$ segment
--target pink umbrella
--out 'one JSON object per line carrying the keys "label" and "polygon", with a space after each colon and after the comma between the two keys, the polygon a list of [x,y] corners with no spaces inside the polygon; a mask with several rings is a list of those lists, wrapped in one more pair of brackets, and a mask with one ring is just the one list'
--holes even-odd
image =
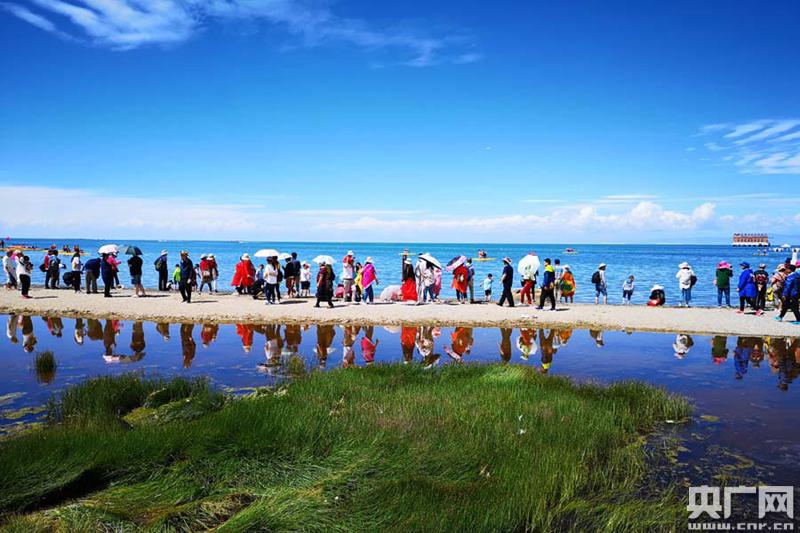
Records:
{"label": "pink umbrella", "polygon": [[445,270],[448,272],[453,272],[457,268],[466,262],[467,256],[461,255],[456,257],[455,257],[448,262]]}

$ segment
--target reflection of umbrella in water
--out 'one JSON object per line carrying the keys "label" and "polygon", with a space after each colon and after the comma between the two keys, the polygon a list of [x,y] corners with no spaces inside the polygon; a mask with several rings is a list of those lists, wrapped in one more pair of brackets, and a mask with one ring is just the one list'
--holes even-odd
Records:
{"label": "reflection of umbrella in water", "polygon": [[256,257],[262,258],[277,257],[280,255],[278,251],[274,249],[262,249],[257,251],[254,255]]}
{"label": "reflection of umbrella in water", "polygon": [[538,256],[534,254],[529,254],[519,261],[518,266],[518,270],[522,275],[526,274],[526,270],[532,274],[539,270],[540,265],[540,261]]}
{"label": "reflection of umbrella in water", "polygon": [[333,265],[335,261],[334,260],[331,256],[327,255],[319,255],[313,259],[313,262],[318,264],[322,264]]}
{"label": "reflection of umbrella in water", "polygon": [[461,255],[455,257],[448,262],[446,268],[446,272],[451,272],[466,262],[467,256]]}
{"label": "reflection of umbrella in water", "polygon": [[284,260],[289,259],[292,257],[291,254],[287,253],[283,252],[285,253],[281,253],[277,256],[279,260]]}
{"label": "reflection of umbrella in water", "polygon": [[143,255],[143,254],[140,248],[136,246],[131,245],[127,245],[122,248],[122,253],[126,255],[140,256]]}
{"label": "reflection of umbrella in water", "polygon": [[118,253],[118,246],[115,244],[107,244],[102,246],[98,249],[98,253],[103,254],[107,254]]}
{"label": "reflection of umbrella in water", "polygon": [[526,344],[526,343],[521,336],[517,338],[516,345],[522,354],[522,356],[525,360],[528,356],[537,354],[538,348],[535,341],[531,341],[530,345]]}
{"label": "reflection of umbrella in water", "polygon": [[429,263],[435,267],[441,270],[442,268],[441,263],[434,257],[428,253],[424,253],[419,255],[419,258]]}

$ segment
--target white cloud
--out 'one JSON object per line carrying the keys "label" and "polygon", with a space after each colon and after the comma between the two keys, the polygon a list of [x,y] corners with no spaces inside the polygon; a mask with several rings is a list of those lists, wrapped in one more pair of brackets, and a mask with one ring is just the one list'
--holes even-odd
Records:
{"label": "white cloud", "polygon": [[68,34],[53,21],[70,21],[72,33],[83,32],[92,43],[120,50],[133,49],[144,45],[180,43],[195,35],[209,19],[251,21],[259,21],[279,27],[299,38],[304,46],[311,47],[331,42],[344,42],[368,50],[397,50],[405,55],[404,63],[413,66],[425,66],[441,63],[467,64],[480,60],[482,56],[473,50],[471,39],[462,34],[434,34],[406,26],[377,29],[369,27],[364,21],[337,16],[325,3],[311,0],[28,0],[25,7],[19,4],[0,4],[6,11],[46,31],[62,36]]}
{"label": "white cloud", "polygon": [[791,118],[787,119],[764,119],[741,124],[717,124],[701,127],[697,135],[715,137],[703,145],[712,152],[728,151],[728,155],[718,157],[722,164],[732,164],[745,174],[800,174],[800,119]]}

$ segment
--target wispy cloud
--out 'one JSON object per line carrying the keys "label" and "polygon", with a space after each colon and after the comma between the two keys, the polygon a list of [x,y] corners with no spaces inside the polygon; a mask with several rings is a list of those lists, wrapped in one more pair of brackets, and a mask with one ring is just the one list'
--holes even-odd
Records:
{"label": "wispy cloud", "polygon": [[731,164],[738,168],[740,172],[748,174],[800,174],[800,119],[792,118],[790,119],[764,119],[738,124],[732,123],[707,125],[699,129],[698,136],[712,137],[703,145],[711,152],[727,152],[718,160],[724,164]]}
{"label": "wispy cloud", "polygon": [[407,25],[398,25],[388,28],[372,28],[363,20],[338,16],[325,3],[308,0],[28,0],[24,3],[0,3],[5,11],[43,30],[62,37],[80,37],[95,44],[119,50],[127,50],[146,45],[179,43],[193,37],[209,19],[232,21],[258,21],[280,28],[299,39],[303,47],[319,46],[329,42],[343,42],[371,51],[395,51],[404,56],[401,62],[411,66],[427,66],[439,63],[467,64],[480,60],[482,56],[475,50],[472,39],[463,32],[432,33]]}

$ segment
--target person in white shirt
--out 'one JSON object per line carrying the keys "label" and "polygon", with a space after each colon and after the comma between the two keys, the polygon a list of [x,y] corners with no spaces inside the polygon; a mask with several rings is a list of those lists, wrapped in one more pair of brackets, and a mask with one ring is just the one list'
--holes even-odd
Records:
{"label": "person in white shirt", "polygon": [[679,265],[679,270],[676,274],[681,292],[681,300],[679,304],[682,307],[689,307],[691,300],[691,290],[697,279],[688,262],[684,262]]}
{"label": "person in white shirt", "polygon": [[17,288],[16,265],[15,266],[16,252],[8,249],[2,260],[3,269],[6,276],[6,283],[5,285],[8,290]]}
{"label": "person in white shirt", "polygon": [[33,269],[33,267],[28,256],[22,256],[21,258],[17,256],[16,276],[19,281],[23,298],[28,299],[32,297],[27,293],[29,292],[31,280],[30,275]]}
{"label": "person in white shirt", "polygon": [[278,283],[278,271],[280,267],[276,258],[270,257],[267,261],[266,267],[264,273],[266,300],[267,305],[271,305],[276,303],[276,299]]}
{"label": "person in white shirt", "polygon": [[300,273],[300,281],[301,297],[306,297],[306,298],[310,296],[310,285],[312,272],[311,272],[309,263],[303,261],[302,266]]}

